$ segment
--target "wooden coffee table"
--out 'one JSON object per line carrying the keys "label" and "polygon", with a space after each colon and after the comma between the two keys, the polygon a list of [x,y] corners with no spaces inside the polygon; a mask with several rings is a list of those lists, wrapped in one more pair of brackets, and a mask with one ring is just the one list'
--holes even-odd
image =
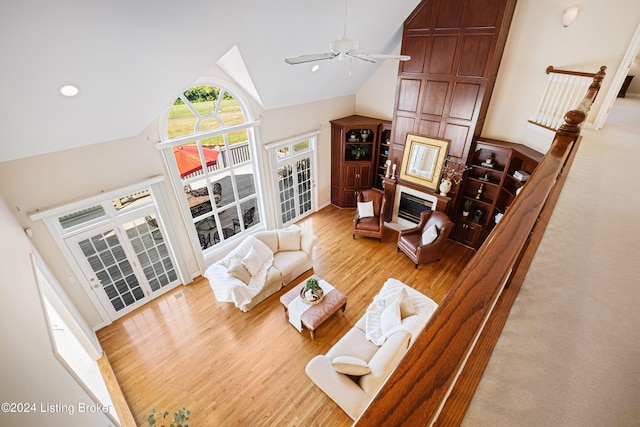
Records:
{"label": "wooden coffee table", "polygon": [[[311,339],[315,339],[315,331],[321,324],[339,310],[345,311],[347,300],[346,296],[336,288],[324,295],[320,302],[311,306],[302,314],[301,319],[302,325],[310,331]],[[301,291],[307,279],[287,292],[280,297],[280,301],[284,307],[285,315],[287,315],[288,307],[289,303],[299,296]],[[317,280],[323,281],[321,278]]]}

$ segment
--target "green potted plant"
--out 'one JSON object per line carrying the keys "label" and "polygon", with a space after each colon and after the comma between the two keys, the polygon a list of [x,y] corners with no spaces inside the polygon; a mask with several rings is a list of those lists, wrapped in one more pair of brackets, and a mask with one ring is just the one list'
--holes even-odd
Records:
{"label": "green potted plant", "polygon": [[312,277],[307,280],[304,287],[302,288],[300,297],[305,303],[310,304],[317,304],[323,297],[323,291],[319,284],[318,280]]}
{"label": "green potted plant", "polygon": [[468,199],[464,199],[466,200],[463,203],[463,216],[468,216],[472,207],[472,201]]}
{"label": "green potted plant", "polygon": [[355,158],[357,160],[366,155],[366,150],[367,152],[365,145],[361,144],[357,144],[352,146],[351,153]]}
{"label": "green potted plant", "polygon": [[[185,407],[183,407],[177,411],[173,413],[173,421],[167,426],[163,423],[158,426],[160,427],[188,427],[189,425],[185,422],[189,420],[189,415],[192,413]],[[167,421],[171,420],[166,418],[170,415],[169,411],[160,412],[156,412],[156,408],[152,408],[151,413],[146,420],[148,427],[156,426],[159,420],[162,422]]]}

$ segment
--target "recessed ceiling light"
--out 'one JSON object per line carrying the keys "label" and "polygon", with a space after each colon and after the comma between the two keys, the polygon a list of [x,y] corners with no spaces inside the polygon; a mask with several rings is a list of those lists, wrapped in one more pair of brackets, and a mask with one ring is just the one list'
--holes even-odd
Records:
{"label": "recessed ceiling light", "polygon": [[321,67],[317,64],[315,64],[311,69],[312,72],[315,72]]}
{"label": "recessed ceiling light", "polygon": [[63,96],[72,97],[77,95],[79,91],[78,87],[74,85],[65,85],[60,88],[60,92]]}

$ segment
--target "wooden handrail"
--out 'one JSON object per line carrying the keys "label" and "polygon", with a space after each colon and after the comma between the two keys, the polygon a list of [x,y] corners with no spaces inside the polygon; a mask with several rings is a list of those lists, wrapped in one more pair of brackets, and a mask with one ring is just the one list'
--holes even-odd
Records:
{"label": "wooden handrail", "polygon": [[[604,76],[604,68],[600,69],[584,100],[576,110],[569,111],[565,116],[565,123],[558,131],[551,147],[505,215],[463,271],[426,326],[395,370],[365,411],[356,421],[357,425],[419,425],[448,424],[448,420],[440,420],[439,416],[456,384],[457,379],[464,371],[467,360],[472,354],[477,340],[481,338],[486,323],[498,325],[497,335],[505,322],[491,322],[494,308],[512,277],[517,276],[521,282],[529,264],[520,262],[526,256],[531,258],[538,244],[531,244],[530,239],[538,228],[534,241],[538,242],[552,211],[571,163],[581,127],[592,104]],[[482,366],[482,371],[488,360],[488,355]],[[512,305],[515,296],[509,300]]]}
{"label": "wooden handrail", "polygon": [[[594,78],[597,74],[597,73],[582,72],[569,70],[565,70],[557,69],[552,66],[548,66],[546,70],[546,74],[554,73],[558,74],[562,74],[578,76]],[[606,69],[606,67],[604,66],[602,67],[601,67],[600,71],[605,71],[602,69]]]}

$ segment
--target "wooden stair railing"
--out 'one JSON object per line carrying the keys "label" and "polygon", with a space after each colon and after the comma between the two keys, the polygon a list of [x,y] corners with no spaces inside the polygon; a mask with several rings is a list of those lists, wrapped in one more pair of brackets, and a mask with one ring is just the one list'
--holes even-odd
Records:
{"label": "wooden stair railing", "polygon": [[551,147],[505,215],[463,271],[422,332],[363,414],[353,424],[362,426],[385,425],[404,426],[459,425],[473,396],[541,239],[564,183],[580,141],[580,129],[599,90],[603,78],[597,77],[589,88],[578,108],[565,114],[565,122],[557,132]]}
{"label": "wooden stair railing", "polygon": [[554,131],[563,123],[563,119],[565,112],[575,109],[577,109],[586,91],[597,81],[601,82],[605,75],[606,66],[602,66],[597,73],[592,73],[572,71],[556,69],[552,66],[548,66],[545,72],[549,75],[545,89],[537,111],[527,122]]}

